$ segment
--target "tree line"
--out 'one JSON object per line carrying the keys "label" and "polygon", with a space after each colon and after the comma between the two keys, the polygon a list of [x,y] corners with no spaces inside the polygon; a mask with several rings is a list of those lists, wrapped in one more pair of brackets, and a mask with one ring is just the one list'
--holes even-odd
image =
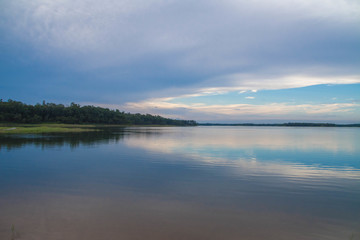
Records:
{"label": "tree line", "polygon": [[8,101],[4,101],[0,100],[0,122],[23,123],[56,123],[79,124],[109,124],[144,125],[165,125],[188,126],[195,126],[197,125],[196,121],[190,120],[177,120],[163,117],[156,115],[145,114],[135,113],[137,114],[126,113],[117,109],[113,110],[106,108],[91,106],[81,106],[75,103],[71,103],[68,107],[62,104],[46,103],[45,101],[41,104],[30,105],[9,99]]}

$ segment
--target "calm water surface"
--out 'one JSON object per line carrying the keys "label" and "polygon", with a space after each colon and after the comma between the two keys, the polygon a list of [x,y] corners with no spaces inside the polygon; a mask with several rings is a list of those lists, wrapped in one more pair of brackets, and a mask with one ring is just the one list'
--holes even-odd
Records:
{"label": "calm water surface", "polygon": [[[12,239],[49,240],[55,239],[159,240],[196,239],[243,240],[264,239],[271,240],[360,239],[360,128],[210,127],[176,127],[150,128],[122,128],[107,132],[49,135],[0,136],[0,240]],[[14,223],[14,232],[10,229]]]}

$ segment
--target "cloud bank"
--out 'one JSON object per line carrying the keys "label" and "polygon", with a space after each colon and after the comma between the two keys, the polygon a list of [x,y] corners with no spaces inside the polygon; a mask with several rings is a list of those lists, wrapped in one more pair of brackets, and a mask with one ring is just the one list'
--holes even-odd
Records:
{"label": "cloud bank", "polygon": [[100,2],[93,0],[13,0],[0,2],[0,49],[3,53],[0,59],[2,64],[0,68],[3,88],[2,95],[12,97],[28,95],[24,99],[35,101],[30,96],[61,101],[69,99],[81,102],[93,102],[97,104],[113,104],[122,106],[143,107],[134,103],[150,102],[155,98],[171,99],[183,96],[209,95],[237,91],[296,88],[321,84],[352,84],[360,82],[360,28],[360,2],[356,0],[266,0],[237,1],[233,0],[216,1],[212,0],[186,1],[166,0],[105,0]]}

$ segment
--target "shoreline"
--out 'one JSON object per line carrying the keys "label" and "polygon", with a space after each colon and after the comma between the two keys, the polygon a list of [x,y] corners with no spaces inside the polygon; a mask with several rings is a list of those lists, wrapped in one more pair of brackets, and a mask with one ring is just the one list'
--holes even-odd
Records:
{"label": "shoreline", "polygon": [[250,127],[254,126],[269,127],[360,127],[360,124],[342,124],[324,123],[290,123],[270,124],[255,124],[251,123],[237,124],[227,124],[209,123],[198,123],[198,126],[245,126]]}
{"label": "shoreline", "polygon": [[112,125],[102,124],[76,124],[54,123],[47,123],[31,124],[9,123],[0,123],[0,135],[7,134],[33,134],[56,133],[68,133],[89,132],[104,131],[104,130],[112,128],[138,127],[180,127],[175,125],[118,125],[110,124]]}
{"label": "shoreline", "polygon": [[[175,125],[132,125],[100,124],[76,124],[54,123],[25,124],[15,123],[0,123],[0,135],[7,134],[33,134],[56,133],[69,133],[88,132],[103,131],[107,129],[114,128],[137,127],[182,127]],[[226,127],[227,126],[232,127],[236,126],[255,127],[360,127],[360,124],[340,124],[318,123],[294,123],[272,124],[219,124],[201,123],[197,126],[222,126]]]}

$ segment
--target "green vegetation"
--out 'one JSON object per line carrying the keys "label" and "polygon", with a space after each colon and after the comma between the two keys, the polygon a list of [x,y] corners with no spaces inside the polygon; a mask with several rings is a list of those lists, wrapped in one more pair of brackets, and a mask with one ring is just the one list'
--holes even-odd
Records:
{"label": "green vegetation", "polygon": [[[18,101],[10,100],[6,102],[0,101],[0,122],[7,123],[19,123],[23,124],[30,123],[34,124],[41,123],[54,123],[77,124],[105,124],[128,125],[160,125],[183,126],[197,126],[196,122],[192,120],[176,120],[148,114],[134,114],[122,112],[118,110],[109,110],[111,109],[92,106],[83,106],[73,103],[71,103],[69,107],[62,104],[46,103],[44,100],[42,104],[28,105]],[[35,131],[43,131],[45,126],[41,126],[42,129],[32,129]],[[17,129],[9,130],[10,131],[14,131]],[[0,131],[7,131],[3,129]],[[55,130],[54,126],[51,127]]]}
{"label": "green vegetation", "polygon": [[14,240],[20,237],[19,233],[15,230],[15,226],[13,223],[11,226],[11,240]]}
{"label": "green vegetation", "polygon": [[31,134],[48,133],[79,132],[98,131],[98,130],[95,125],[87,125],[65,124],[0,124],[0,134]]}

